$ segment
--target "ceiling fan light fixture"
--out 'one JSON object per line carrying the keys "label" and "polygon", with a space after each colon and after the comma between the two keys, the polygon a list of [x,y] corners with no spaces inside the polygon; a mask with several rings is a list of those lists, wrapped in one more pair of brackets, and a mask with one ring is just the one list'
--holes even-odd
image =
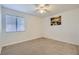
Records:
{"label": "ceiling fan light fixture", "polygon": [[46,13],[50,10],[47,8],[51,5],[45,4],[38,4],[36,8],[37,11],[42,14],[45,13]]}
{"label": "ceiling fan light fixture", "polygon": [[39,10],[39,12],[42,14],[47,12],[44,10]]}

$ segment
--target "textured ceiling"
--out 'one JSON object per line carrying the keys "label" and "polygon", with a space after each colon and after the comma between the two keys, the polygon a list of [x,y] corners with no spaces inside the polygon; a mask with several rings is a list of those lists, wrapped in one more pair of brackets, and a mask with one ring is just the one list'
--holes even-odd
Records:
{"label": "textured ceiling", "polygon": [[79,8],[79,4],[51,4],[51,8],[50,12],[43,14],[37,13],[35,10],[36,6],[33,4],[4,4],[1,6],[8,8],[19,11],[27,13],[33,15],[41,17],[46,17],[47,16],[56,14],[62,12],[74,9]]}

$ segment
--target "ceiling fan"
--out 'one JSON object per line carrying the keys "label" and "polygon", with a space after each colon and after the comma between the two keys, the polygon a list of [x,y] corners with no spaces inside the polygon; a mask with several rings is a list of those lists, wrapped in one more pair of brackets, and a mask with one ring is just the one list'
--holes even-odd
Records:
{"label": "ceiling fan", "polygon": [[52,6],[48,4],[35,4],[35,11],[42,14],[50,12],[52,10]]}

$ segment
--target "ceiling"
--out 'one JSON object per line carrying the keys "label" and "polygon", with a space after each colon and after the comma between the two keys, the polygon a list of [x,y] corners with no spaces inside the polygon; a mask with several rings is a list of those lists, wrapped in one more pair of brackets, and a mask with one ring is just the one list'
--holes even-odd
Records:
{"label": "ceiling", "polygon": [[35,10],[36,6],[33,4],[3,4],[2,6],[10,9],[17,10],[18,11],[27,13],[33,15],[41,17],[46,17],[47,16],[56,14],[62,12],[74,9],[79,8],[79,4],[49,4],[51,5],[51,9],[50,12],[42,14],[36,12]]}

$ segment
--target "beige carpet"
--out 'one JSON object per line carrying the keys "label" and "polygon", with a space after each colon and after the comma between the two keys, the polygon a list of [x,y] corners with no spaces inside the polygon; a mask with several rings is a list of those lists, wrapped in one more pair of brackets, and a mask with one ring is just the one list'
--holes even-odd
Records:
{"label": "beige carpet", "polygon": [[41,38],[37,39],[24,42],[21,43],[8,46],[2,48],[2,50],[1,54],[4,55],[69,55],[74,54],[74,55],[78,54],[79,50],[78,52],[78,46],[70,44],[57,41],[49,39],[44,38]]}

